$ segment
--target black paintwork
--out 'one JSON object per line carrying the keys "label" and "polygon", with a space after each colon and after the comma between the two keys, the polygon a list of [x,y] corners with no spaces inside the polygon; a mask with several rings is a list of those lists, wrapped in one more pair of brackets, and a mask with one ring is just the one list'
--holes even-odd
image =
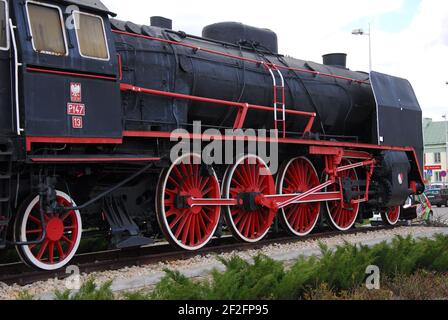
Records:
{"label": "black paintwork", "polygon": [[374,89],[377,103],[378,113],[378,122],[380,141],[382,145],[388,145],[406,147],[414,147],[421,168],[423,168],[423,157],[424,151],[423,144],[422,111],[416,96],[412,87],[408,80],[403,79],[383,74],[376,72],[372,72],[371,77],[372,85]]}
{"label": "black paintwork", "polygon": [[[172,91],[213,98],[269,106],[273,106],[273,84],[271,76],[264,66],[202,52],[195,52],[188,48],[117,34],[114,41],[121,44],[116,48],[123,58],[124,82],[159,90]],[[313,131],[334,135],[356,136],[361,141],[369,143],[376,134],[375,103],[370,85],[307,74],[282,71],[286,81],[286,102],[287,108],[304,111],[317,112],[319,116]],[[161,112],[166,114],[165,120],[171,123],[202,121],[204,125],[232,127],[237,110],[223,106],[192,102],[188,109],[188,118],[185,118],[185,103],[177,100],[173,103],[167,99],[151,96],[141,96],[133,95],[125,100],[126,115],[132,118],[132,123],[127,122],[127,126],[135,127],[138,120],[142,121],[159,122]],[[153,36],[177,41],[196,46],[252,59],[263,60],[254,50],[242,49],[190,37],[182,38],[171,32],[158,28],[138,26],[139,34],[149,29]],[[368,80],[368,75],[343,69],[290,58],[279,58],[275,55],[264,54],[264,59],[277,64],[285,64],[291,67],[343,76],[359,80]],[[250,111],[245,124],[246,128],[273,128],[274,124],[273,113],[262,111]],[[304,129],[307,121],[305,117],[287,116],[287,131],[299,133]],[[129,32],[128,23],[114,21],[114,25]],[[158,109],[154,111],[153,105],[164,106],[165,111]],[[149,113],[149,118],[145,117],[145,112]]]}
{"label": "black paintwork", "polygon": [[[109,45],[110,61],[104,61],[82,57],[79,52],[74,28],[65,28],[68,45],[68,56],[54,56],[36,52],[33,48],[25,8],[20,1],[13,2],[17,29],[17,40],[20,53],[20,60],[23,64],[22,71],[21,86],[22,102],[24,107],[23,126],[27,135],[32,136],[41,136],[105,138],[118,138],[122,136],[122,112],[120,98],[119,84],[117,80],[92,79],[81,77],[31,72],[27,71],[27,67],[36,67],[41,69],[104,76],[118,78],[118,70],[116,53],[107,14],[93,11],[104,19],[107,40]],[[82,99],[81,103],[85,104],[86,112],[83,129],[76,129],[72,127],[71,116],[67,115],[67,103],[71,103],[70,94],[70,82],[80,83],[82,87]],[[65,6],[61,6],[64,21],[70,18]],[[48,3],[55,4],[59,1],[48,1]]]}
{"label": "black paintwork", "polygon": [[0,51],[0,116],[0,134],[5,135],[9,135],[13,132],[12,124],[13,126],[12,111],[12,94],[11,89],[12,85],[11,68],[11,62],[10,51]]}

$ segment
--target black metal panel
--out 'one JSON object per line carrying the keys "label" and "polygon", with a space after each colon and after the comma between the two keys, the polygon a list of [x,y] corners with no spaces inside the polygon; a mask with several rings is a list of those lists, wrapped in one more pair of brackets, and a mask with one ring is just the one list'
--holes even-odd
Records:
{"label": "black metal panel", "polygon": [[11,89],[12,87],[11,68],[10,51],[0,51],[0,132],[6,134],[11,133],[13,129],[12,126],[12,107],[13,109],[12,100],[12,93]]}
{"label": "black metal panel", "polygon": [[[120,138],[122,134],[122,112],[120,102],[119,83],[98,79],[88,79],[49,74],[33,73],[24,73],[24,101],[26,120],[25,133],[30,136],[40,136],[104,138]],[[85,106],[85,114],[82,118],[82,128],[74,128],[72,121],[73,115],[68,114],[68,103],[71,103],[71,83],[80,83],[82,90],[82,98],[80,103]]]}
{"label": "black metal panel", "polygon": [[422,122],[422,111],[414,91],[408,80],[376,72],[371,72],[371,81],[377,105],[378,125],[378,135],[377,142],[382,145],[405,147],[414,147],[421,167],[423,167],[423,151],[424,153]]}
{"label": "black metal panel", "polygon": [[234,44],[239,44],[245,42],[250,42],[256,44],[258,44],[274,53],[278,53],[278,43],[277,36],[273,31],[266,29],[262,29],[235,22],[224,22],[210,25],[205,27],[202,33],[204,38],[207,38]]}

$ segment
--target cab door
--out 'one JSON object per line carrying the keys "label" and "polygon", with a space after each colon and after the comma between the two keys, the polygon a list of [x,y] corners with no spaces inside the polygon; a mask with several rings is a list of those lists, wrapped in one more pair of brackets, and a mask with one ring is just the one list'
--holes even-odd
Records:
{"label": "cab door", "polygon": [[9,20],[9,6],[7,0],[0,0],[0,133],[4,134],[8,134],[12,132],[12,111],[11,72],[11,56],[10,43]]}

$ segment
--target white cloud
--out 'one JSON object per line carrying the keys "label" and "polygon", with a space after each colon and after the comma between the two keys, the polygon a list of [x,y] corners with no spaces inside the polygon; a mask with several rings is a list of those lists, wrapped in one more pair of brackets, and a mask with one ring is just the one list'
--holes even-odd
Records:
{"label": "white cloud", "polygon": [[368,37],[352,36],[347,27],[358,21],[372,21],[373,58],[374,70],[403,77],[411,81],[426,116],[437,117],[448,111],[448,87],[445,83],[448,79],[448,3],[444,0],[423,0],[410,26],[399,32],[384,32],[375,27],[375,22],[380,15],[399,10],[405,0],[352,0],[338,1],[330,0],[296,1],[269,1],[263,0],[251,1],[237,0],[217,1],[203,0],[189,1],[173,0],[165,2],[141,0],[124,1],[120,0],[103,0],[108,7],[119,14],[118,18],[148,24],[151,16],[158,15],[173,19],[175,29],[198,35],[206,24],[224,21],[237,21],[256,26],[270,28],[278,34],[281,52],[298,58],[320,62],[322,54],[333,52],[347,52],[349,67],[354,70],[368,70]]}

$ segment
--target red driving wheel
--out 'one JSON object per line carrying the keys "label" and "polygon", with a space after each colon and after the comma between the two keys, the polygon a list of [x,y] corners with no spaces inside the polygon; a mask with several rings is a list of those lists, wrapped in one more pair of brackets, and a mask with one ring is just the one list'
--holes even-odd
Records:
{"label": "red driving wheel", "polygon": [[[274,179],[266,163],[259,157],[252,155],[247,155],[242,157],[232,166],[227,171],[224,184],[223,194],[223,198],[240,199],[243,194],[264,195],[270,195],[275,194],[275,186]],[[252,210],[248,209],[243,206],[229,206],[225,209],[227,225],[231,230],[233,235],[240,240],[247,242],[256,242],[264,238],[268,232],[272,224],[277,211],[266,207],[258,206]]]}
{"label": "red driving wheel", "polygon": [[215,172],[211,169],[211,174],[203,174],[200,156],[195,154],[188,154],[175,161],[168,169],[163,171],[160,177],[157,192],[157,200],[156,211],[159,224],[167,240],[174,245],[180,248],[191,251],[197,250],[205,246],[212,238],[218,226],[220,217],[220,206],[209,206],[179,207],[176,203],[176,199],[191,197],[195,198],[210,199],[215,199],[220,198],[220,186]]}
{"label": "red driving wheel", "polygon": [[[320,184],[319,177],[315,168],[310,160],[304,157],[300,157],[291,160],[285,163],[280,170],[277,181],[277,190],[279,194],[292,194],[303,193],[312,189]],[[316,225],[318,220],[321,207],[321,202],[313,202],[311,203],[301,203],[293,204],[281,210],[280,220],[288,232],[297,236],[304,236],[310,233]]]}

